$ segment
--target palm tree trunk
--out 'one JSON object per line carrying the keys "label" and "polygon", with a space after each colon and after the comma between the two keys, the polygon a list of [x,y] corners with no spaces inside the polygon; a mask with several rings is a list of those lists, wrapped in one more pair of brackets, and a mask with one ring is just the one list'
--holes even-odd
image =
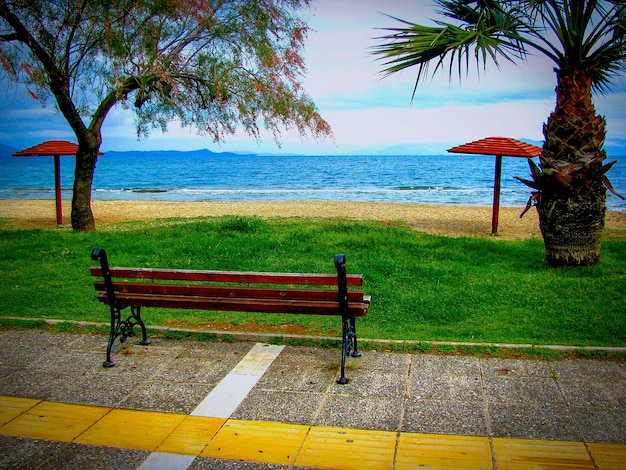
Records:
{"label": "palm tree trunk", "polygon": [[606,189],[602,180],[601,163],[606,157],[606,152],[602,149],[605,137],[605,119],[596,114],[592,101],[591,80],[584,74],[578,71],[559,70],[557,74],[557,103],[544,128],[545,143],[540,161],[544,184],[537,204],[540,226],[544,241],[547,261],[554,266],[583,266],[594,265],[599,262],[606,207]]}

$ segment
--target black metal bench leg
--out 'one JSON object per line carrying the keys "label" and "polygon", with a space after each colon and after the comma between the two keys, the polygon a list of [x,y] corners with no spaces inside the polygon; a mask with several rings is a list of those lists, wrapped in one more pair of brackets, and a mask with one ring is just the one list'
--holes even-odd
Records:
{"label": "black metal bench leg", "polygon": [[106,356],[106,360],[103,364],[103,367],[112,367],[116,364],[111,360],[111,353],[112,347],[118,334],[120,318],[121,312],[112,305],[110,307],[110,313],[111,317],[110,324],[110,333],[108,342],[107,347]]}
{"label": "black metal bench leg", "polygon": [[144,345],[149,345],[150,341],[147,337],[147,331],[140,314],[140,307],[131,307],[131,315],[125,320],[121,320],[121,310],[111,306],[111,323],[109,340],[107,346],[106,360],[103,364],[103,367],[113,367],[115,364],[111,357],[111,353],[113,345],[117,337],[121,335],[120,342],[123,343],[130,337],[135,335],[133,329],[135,325],[139,325],[142,332],[142,339],[139,344]]}
{"label": "black metal bench leg", "polygon": [[141,317],[140,307],[136,307],[136,308],[131,307],[133,317],[135,318],[136,322],[140,327],[142,332],[142,339],[139,344],[144,345],[149,345],[150,341],[147,337],[147,333],[145,325]]}
{"label": "black metal bench leg", "polygon": [[336,382],[343,385],[348,383],[348,379],[345,377],[345,373],[346,355],[349,354],[350,346],[350,339],[348,333],[348,323],[347,319],[343,319],[342,324],[342,342],[341,349],[342,347],[341,366],[341,373],[340,377]]}
{"label": "black metal bench leg", "polygon": [[353,351],[351,355],[353,357],[361,357],[361,353],[357,351],[357,337],[355,323],[355,319],[354,317],[350,319],[350,323],[351,333],[353,340]]}

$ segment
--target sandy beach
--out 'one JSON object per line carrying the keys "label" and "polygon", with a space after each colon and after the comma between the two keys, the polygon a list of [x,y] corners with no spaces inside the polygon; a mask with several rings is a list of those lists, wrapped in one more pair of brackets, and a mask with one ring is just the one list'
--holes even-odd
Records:
{"label": "sandy beach", "polygon": [[[391,221],[399,220],[405,221],[414,229],[434,234],[453,236],[490,236],[492,207],[460,206],[451,205],[445,206],[386,203],[303,201],[257,202],[176,202],[154,201],[105,201],[93,200],[92,207],[97,225],[102,229],[111,224],[132,221],[147,221],[164,218],[236,215],[270,217],[303,217]],[[0,217],[3,228],[56,228],[55,205],[54,200],[0,200]],[[498,235],[503,239],[520,239],[541,236],[538,226],[538,219],[535,209],[530,210],[523,218],[519,217],[523,207],[500,207]],[[626,212],[607,212],[606,231],[611,235],[626,236]],[[63,224],[70,224],[70,202],[63,202]]]}

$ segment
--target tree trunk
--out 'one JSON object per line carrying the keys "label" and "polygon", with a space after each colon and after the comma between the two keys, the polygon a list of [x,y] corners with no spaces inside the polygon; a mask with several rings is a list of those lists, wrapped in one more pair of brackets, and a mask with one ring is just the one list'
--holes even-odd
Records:
{"label": "tree trunk", "polygon": [[92,183],[97,159],[98,147],[85,150],[80,144],[76,157],[71,218],[72,228],[78,231],[94,231],[96,227],[94,218],[91,207],[91,201]]}
{"label": "tree trunk", "polygon": [[601,162],[606,158],[606,152],[602,149],[605,137],[605,120],[596,114],[591,97],[591,80],[585,74],[578,71],[559,70],[557,74],[558,83],[556,91],[557,101],[555,109],[544,126],[545,143],[540,161],[543,183],[537,204],[540,226],[544,241],[547,262],[554,266],[587,266],[596,264],[600,261],[601,239],[605,216],[606,189],[602,180]]}
{"label": "tree trunk", "polygon": [[567,266],[589,266],[597,264],[600,260],[601,244],[601,237],[604,225],[604,200],[595,202],[596,196],[582,195],[576,198],[555,196],[548,198],[542,195],[541,205],[538,205],[540,226],[544,241],[546,258],[549,264],[556,267]]}

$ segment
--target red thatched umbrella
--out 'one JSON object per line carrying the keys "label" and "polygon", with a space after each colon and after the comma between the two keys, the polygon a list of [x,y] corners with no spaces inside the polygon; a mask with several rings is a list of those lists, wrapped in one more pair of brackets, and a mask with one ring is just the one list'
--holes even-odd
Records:
{"label": "red thatched umbrella", "polygon": [[[54,156],[55,187],[56,215],[57,225],[62,225],[62,205],[61,184],[60,161],[60,156],[74,155],[77,153],[78,145],[69,141],[57,140],[51,140],[14,153],[12,156],[16,157],[39,156]],[[98,152],[99,156],[104,153]]]}
{"label": "red thatched umbrella", "polygon": [[457,153],[487,155],[495,155],[496,159],[492,219],[492,235],[497,234],[499,205],[502,160],[502,156],[521,157],[530,158],[538,156],[542,153],[542,148],[537,146],[520,141],[515,139],[503,137],[489,137],[480,140],[457,146],[447,150],[448,152]]}

